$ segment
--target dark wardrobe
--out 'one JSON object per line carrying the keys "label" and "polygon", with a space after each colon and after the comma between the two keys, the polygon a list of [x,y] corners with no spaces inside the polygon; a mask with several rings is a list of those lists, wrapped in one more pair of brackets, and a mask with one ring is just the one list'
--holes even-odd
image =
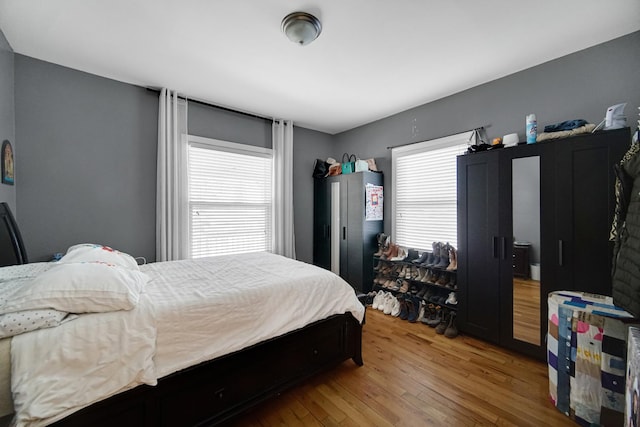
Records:
{"label": "dark wardrobe", "polygon": [[[334,176],[314,180],[314,225],[313,260],[314,264],[337,273],[359,292],[368,292],[372,289],[373,273],[373,255],[377,250],[377,234],[384,231],[383,219],[366,219],[366,210],[367,184],[381,187],[383,183],[383,173],[366,171]],[[381,199],[375,203],[382,203]]]}
{"label": "dark wardrobe", "polygon": [[[572,290],[611,296],[611,267],[612,245],[608,240],[615,204],[613,165],[619,162],[630,145],[630,130],[626,128],[459,156],[457,166],[459,260],[458,265],[459,301],[458,320],[461,331],[544,360],[546,352],[545,336],[547,331],[547,294],[556,290]],[[524,247],[532,268],[522,270],[520,264]]]}

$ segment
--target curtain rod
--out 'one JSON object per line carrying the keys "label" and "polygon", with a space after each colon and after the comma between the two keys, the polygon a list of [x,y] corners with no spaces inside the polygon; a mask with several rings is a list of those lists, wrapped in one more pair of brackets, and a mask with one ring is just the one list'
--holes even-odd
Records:
{"label": "curtain rod", "polygon": [[[443,138],[461,133],[469,132],[473,131],[482,130],[484,130],[492,125],[485,125],[487,126],[482,126],[462,131],[447,135],[435,138],[431,138],[430,141],[431,140]],[[394,146],[390,146],[386,147],[386,149],[390,149],[402,147],[429,141],[429,140],[424,140],[426,141],[420,141],[403,144],[398,145]]]}
{"label": "curtain rod", "polygon": [[[187,98],[179,95],[177,98],[187,100],[188,102],[192,102],[206,106],[238,114],[254,118],[256,118],[272,122],[275,119],[268,117],[262,116],[255,114],[236,110],[226,107],[221,106],[191,98]],[[155,88],[148,87],[145,89],[159,94],[162,90]]]}

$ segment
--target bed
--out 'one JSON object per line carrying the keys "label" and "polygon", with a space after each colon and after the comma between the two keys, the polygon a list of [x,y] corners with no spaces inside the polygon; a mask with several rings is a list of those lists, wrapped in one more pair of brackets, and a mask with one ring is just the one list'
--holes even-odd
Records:
{"label": "bed", "polygon": [[[332,273],[317,267],[268,253],[256,253],[149,264],[140,267],[138,274],[147,278],[133,309],[71,315],[57,326],[24,333],[0,341],[0,403],[6,400],[7,354],[11,355],[12,394],[17,425],[96,426],[167,426],[220,424],[309,377],[349,359],[362,366],[361,336],[364,308],[349,285]],[[0,268],[0,281],[10,279],[51,281],[51,275],[84,263],[36,263]]]}

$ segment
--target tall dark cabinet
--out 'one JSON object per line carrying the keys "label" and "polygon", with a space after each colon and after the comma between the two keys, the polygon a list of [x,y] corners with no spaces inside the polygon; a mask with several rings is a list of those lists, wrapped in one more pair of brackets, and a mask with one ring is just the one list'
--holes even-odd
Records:
{"label": "tall dark cabinet", "polygon": [[[458,267],[459,299],[458,320],[461,331],[544,360],[546,351],[545,338],[547,330],[547,294],[556,290],[572,290],[611,295],[611,261],[612,247],[608,240],[615,202],[613,165],[620,161],[630,144],[630,132],[627,128],[539,143],[458,156]],[[517,280],[524,280],[527,286],[537,283],[514,273],[517,263],[514,250],[522,245],[523,228],[535,230],[533,242],[526,242],[530,259],[539,265],[540,274],[535,297],[539,297],[537,312],[538,319],[533,337],[525,338],[518,335],[521,312],[515,309],[514,291]],[[534,171],[535,182],[528,182],[528,170]],[[528,206],[520,206],[523,200],[536,202]]]}
{"label": "tall dark cabinet", "polygon": [[[366,171],[349,174],[340,175],[314,180],[314,239],[313,260],[314,264],[329,270],[335,271],[359,292],[367,292],[371,290],[373,278],[373,255],[377,250],[376,235],[384,230],[383,220],[366,220],[366,190],[367,184],[383,186],[383,173]],[[332,246],[334,259],[332,269]],[[332,206],[337,210],[332,213]]]}

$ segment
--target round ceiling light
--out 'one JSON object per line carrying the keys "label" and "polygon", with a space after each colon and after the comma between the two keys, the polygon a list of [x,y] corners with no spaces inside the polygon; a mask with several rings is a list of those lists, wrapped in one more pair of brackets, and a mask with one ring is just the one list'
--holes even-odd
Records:
{"label": "round ceiling light", "polygon": [[322,26],[319,20],[314,16],[305,12],[293,12],[284,18],[281,26],[284,33],[291,41],[302,46],[309,44],[319,36],[322,30]]}

